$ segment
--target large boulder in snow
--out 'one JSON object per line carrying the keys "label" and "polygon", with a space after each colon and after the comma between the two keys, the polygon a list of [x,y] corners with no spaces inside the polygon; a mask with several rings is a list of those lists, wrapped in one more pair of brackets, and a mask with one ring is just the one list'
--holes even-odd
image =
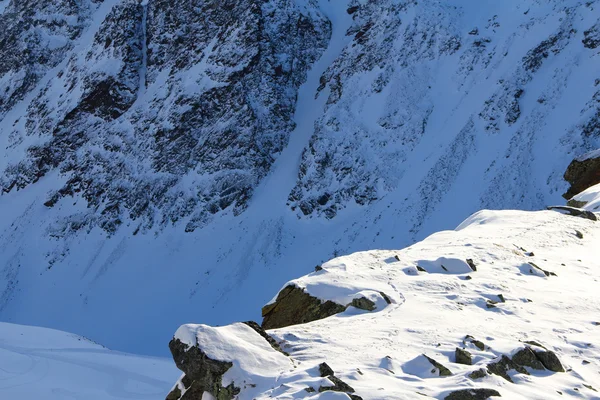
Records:
{"label": "large boulder in snow", "polygon": [[344,311],[346,307],[331,301],[327,301],[323,302],[319,299],[310,295],[302,289],[292,285],[287,285],[278,295],[275,302],[267,305],[262,310],[263,321],[262,326],[265,329],[272,329],[309,322],[325,318]]}
{"label": "large boulder in snow", "polygon": [[600,183],[600,149],[586,154],[572,161],[564,175],[564,177],[571,185],[568,191],[562,196],[569,200],[576,195],[593,186]]}
{"label": "large boulder in snow", "polygon": [[[261,326],[265,329],[273,329],[315,321],[346,311],[353,313],[372,312],[377,312],[398,301],[393,288],[385,282],[372,279],[371,270],[365,269],[361,262],[353,257],[346,256],[337,258],[326,263],[313,273],[301,278],[288,282],[272,301],[262,308],[263,322]],[[466,270],[472,271],[465,263]],[[391,262],[398,262],[394,258]]]}
{"label": "large boulder in snow", "polygon": [[221,327],[212,327],[204,325],[184,325],[180,327],[169,344],[176,366],[184,373],[168,396],[166,400],[201,400],[206,392],[218,400],[231,400],[247,387],[254,387],[256,379],[267,377],[271,374],[278,374],[291,368],[291,361],[280,349],[276,342],[255,323],[247,322]]}

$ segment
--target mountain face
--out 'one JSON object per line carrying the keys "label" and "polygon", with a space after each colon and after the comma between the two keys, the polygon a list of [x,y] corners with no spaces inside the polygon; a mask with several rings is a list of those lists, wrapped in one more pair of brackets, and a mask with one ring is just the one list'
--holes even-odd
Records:
{"label": "mountain face", "polygon": [[539,209],[559,200],[568,186],[562,176],[570,160],[600,146],[600,3],[596,1],[548,1],[392,0],[358,1],[298,0],[186,1],[138,0],[70,1],[0,1],[0,236],[0,320],[57,327],[85,335],[115,348],[149,353],[166,352],[164,344],[177,326],[192,319],[214,324],[255,318],[256,311],[284,282],[337,255],[373,248],[400,248],[437,230],[451,228],[479,208]]}

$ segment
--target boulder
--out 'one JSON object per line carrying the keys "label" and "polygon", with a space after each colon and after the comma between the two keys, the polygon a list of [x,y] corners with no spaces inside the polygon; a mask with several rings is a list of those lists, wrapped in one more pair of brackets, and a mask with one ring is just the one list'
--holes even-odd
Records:
{"label": "boulder", "polygon": [[[205,391],[220,400],[230,400],[241,390],[232,383],[226,387],[222,387],[222,376],[233,366],[232,362],[221,361],[212,359],[205,354],[198,346],[191,347],[175,338],[168,344],[177,368],[184,372],[184,376],[181,380],[169,394],[166,400],[174,400],[201,399]],[[184,389],[184,396],[181,395],[181,389]],[[183,388],[179,387],[183,384]]]}
{"label": "boulder", "polygon": [[455,359],[456,363],[466,365],[472,365],[472,357],[471,353],[464,349],[459,348],[457,347],[455,351]]}
{"label": "boulder", "polygon": [[360,297],[362,298],[357,298],[353,299],[350,305],[356,308],[368,311],[374,311],[376,308],[376,304],[372,301],[368,299],[365,297]]}
{"label": "boulder", "polygon": [[319,365],[319,373],[321,377],[328,377],[326,376],[334,375],[334,371],[333,370],[328,364],[324,362]]}
{"label": "boulder", "polygon": [[580,217],[594,221],[597,221],[597,216],[593,212],[573,207],[567,206],[550,206],[546,208],[549,210],[553,210],[572,216]]}
{"label": "boulder", "polygon": [[536,370],[544,370],[544,365],[540,361],[532,349],[528,347],[526,347],[513,354],[512,361],[519,365],[528,367],[532,368]]}
{"label": "boulder", "polygon": [[569,199],[587,189],[590,187],[600,183],[600,151],[597,151],[589,153],[572,161],[564,175],[565,180],[569,182],[571,186],[563,196],[564,198]]}
{"label": "boulder", "polygon": [[342,392],[347,393],[353,393],[356,391],[352,387],[338,378],[333,375],[331,375],[326,378],[334,385],[322,386],[319,388],[319,392],[330,391]]}
{"label": "boulder", "polygon": [[432,358],[428,357],[427,355],[423,354],[424,357],[437,369],[439,377],[440,376],[451,376],[452,372],[447,368],[443,365]]}
{"label": "boulder", "polygon": [[493,389],[478,388],[474,389],[467,389],[455,391],[446,396],[443,400],[486,400],[490,397],[501,397],[500,393]]}
{"label": "boulder", "polygon": [[555,372],[565,372],[564,368],[562,364],[554,352],[547,350],[534,350],[535,355],[547,370]]}
{"label": "boulder", "polygon": [[283,371],[292,367],[292,361],[281,350],[276,342],[254,322],[248,322],[219,327],[212,327],[205,325],[183,325],[178,329],[169,345],[176,366],[184,373],[168,396],[166,400],[199,400],[207,393],[217,400],[230,400],[236,398],[240,392],[258,378],[262,379],[270,377],[274,379]]}
{"label": "boulder", "polygon": [[535,348],[527,346],[515,352],[511,358],[503,354],[500,359],[494,363],[488,364],[487,368],[488,372],[502,377],[508,381],[513,382],[507,371],[514,370],[523,374],[530,375],[525,367],[531,368],[537,370],[547,370],[555,372],[565,372],[564,368],[555,353],[546,349],[535,342],[529,341]]}
{"label": "boulder", "polygon": [[263,307],[262,312],[263,319],[262,326],[263,329],[274,329],[313,321],[325,318],[338,313],[345,311],[347,307],[331,301],[327,301],[323,302],[319,299],[310,295],[300,288],[292,285],[288,285],[278,295],[274,303],[269,304]]}

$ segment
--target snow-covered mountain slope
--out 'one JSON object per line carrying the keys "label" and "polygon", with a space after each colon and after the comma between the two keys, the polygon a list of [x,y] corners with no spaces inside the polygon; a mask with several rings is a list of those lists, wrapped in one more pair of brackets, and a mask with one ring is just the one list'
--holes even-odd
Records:
{"label": "snow-covered mountain slope", "polygon": [[176,327],[192,319],[219,325],[237,320],[258,319],[259,306],[286,281],[335,256],[375,248],[401,248],[438,230],[449,229],[482,207],[538,209],[558,202],[567,185],[561,175],[572,158],[600,146],[598,43],[600,10],[598,1],[379,0],[375,1],[284,0],[206,1],[196,7],[185,1],[98,0],[49,2],[12,0],[0,7],[0,118],[0,320],[47,326],[82,334],[115,349],[150,353],[167,352],[164,345]]}
{"label": "snow-covered mountain slope", "polygon": [[[186,373],[173,390],[180,395],[171,399],[195,399],[200,387],[226,400],[226,393],[238,393],[236,399],[415,399],[420,398],[482,400],[495,395],[510,399],[600,399],[600,298],[598,291],[600,280],[600,222],[549,211],[481,211],[471,216],[453,231],[439,232],[401,251],[373,250],[336,258],[324,264],[315,272],[287,283],[284,287],[300,288],[305,296],[318,299],[322,309],[331,301],[341,307],[337,314],[311,322],[267,331],[277,343],[274,347],[248,325],[240,324],[214,328],[204,325],[187,325],[179,328],[171,345],[176,363]],[[218,392],[195,375],[197,365],[206,366],[197,354],[228,364],[214,380],[228,391]],[[308,317],[312,311],[301,302],[295,303],[281,293],[265,309],[276,305],[275,313],[288,317],[294,313]],[[187,356],[182,355],[179,345],[188,350]]]}
{"label": "snow-covered mountain slope", "polygon": [[0,323],[0,399],[40,400],[86,399],[93,400],[124,399],[135,399],[162,400],[178,373],[170,360],[150,357],[137,356],[111,351],[84,338],[63,332],[42,328]]}

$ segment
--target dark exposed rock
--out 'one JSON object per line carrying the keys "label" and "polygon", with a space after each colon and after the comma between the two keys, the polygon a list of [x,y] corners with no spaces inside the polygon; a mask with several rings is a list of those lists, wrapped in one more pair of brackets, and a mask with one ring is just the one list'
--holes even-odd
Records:
{"label": "dark exposed rock", "polygon": [[571,199],[567,201],[567,206],[575,208],[583,208],[587,203],[587,202],[575,200],[576,199]]}
{"label": "dark exposed rock", "polygon": [[513,354],[512,361],[519,365],[528,367],[532,368],[536,370],[544,370],[544,365],[540,361],[532,349],[528,347],[526,347]]}
{"label": "dark exposed rock", "polygon": [[391,299],[383,292],[379,292],[381,296],[382,296],[384,300],[388,305],[392,303]]}
{"label": "dark exposed rock", "polygon": [[480,379],[486,377],[488,374],[486,369],[480,368],[482,369],[479,369],[470,373],[469,376],[472,379]]}
{"label": "dark exposed rock", "polygon": [[427,355],[423,354],[423,355],[438,371],[438,375],[441,376],[451,376],[452,372],[447,368],[443,365],[432,358],[428,357]]}
{"label": "dark exposed rock", "polygon": [[493,301],[488,299],[486,302],[486,307],[489,309],[496,308],[496,304],[499,302]]}
{"label": "dark exposed rock", "polygon": [[465,341],[467,341],[473,344],[482,351],[485,350],[485,345],[484,343],[480,341],[475,339],[473,336],[469,335],[468,334],[465,338]]}
{"label": "dark exposed rock", "polygon": [[311,296],[302,289],[291,285],[284,288],[279,294],[275,302],[265,306],[262,310],[263,321],[262,326],[263,329],[272,329],[309,322],[325,318],[338,313],[345,311],[347,307],[330,301],[323,302],[319,299]]}
{"label": "dark exposed rock", "polygon": [[278,351],[287,356],[289,356],[289,354],[281,349],[280,345],[269,334],[265,332],[265,330],[257,323],[253,321],[248,321],[243,323],[250,327],[254,330],[268,342],[274,350]]}
{"label": "dark exposed rock", "polygon": [[547,350],[540,345],[535,342],[531,342],[535,346],[545,350],[533,349],[527,346],[519,350],[513,355],[512,359],[503,354],[498,361],[488,364],[487,368],[488,372],[502,377],[508,381],[513,382],[507,371],[514,370],[523,374],[530,375],[524,367],[528,367],[537,370],[542,370],[546,369],[555,372],[565,372],[561,363],[556,354],[551,351]]}
{"label": "dark exposed rock", "polygon": [[593,212],[576,208],[565,206],[550,206],[546,208],[549,210],[557,210],[561,212],[566,213],[571,216],[574,216],[583,218],[588,219],[593,221],[597,221],[598,219],[596,215]]}
{"label": "dark exposed rock", "polygon": [[356,308],[368,311],[374,311],[376,308],[376,304],[372,301],[364,297],[362,297],[357,299],[357,298],[353,299],[350,305]]}
{"label": "dark exposed rock", "polygon": [[563,196],[564,198],[569,199],[596,184],[600,183],[600,156],[591,158],[581,157],[583,158],[573,160],[567,169],[564,175],[564,179],[569,182],[571,186]]}
{"label": "dark exposed rock", "polygon": [[555,372],[565,372],[564,368],[562,364],[554,352],[547,350],[534,350],[535,355],[541,363],[547,370]]}
{"label": "dark exposed rock", "polygon": [[[549,271],[543,269],[539,267],[539,266],[532,262],[528,262],[529,265],[535,269],[540,271],[544,273],[544,275],[548,277],[551,276],[557,276],[556,273]],[[530,269],[530,273],[532,274],[534,273],[533,269]]]}
{"label": "dark exposed rock", "polygon": [[488,364],[487,369],[489,373],[494,374],[500,376],[510,382],[514,383],[508,374],[508,371],[513,370],[526,375],[530,375],[529,374],[526,369],[522,366],[514,362],[508,357],[502,354],[501,359],[493,363]]}
{"label": "dark exposed rock", "polygon": [[204,392],[209,392],[215,397],[220,400],[230,400],[241,391],[232,384],[226,387],[222,387],[222,377],[233,365],[233,363],[210,359],[198,346],[191,347],[174,338],[169,344],[169,347],[176,365],[185,375],[182,382],[186,389],[185,394],[181,396],[181,390],[177,387],[168,395],[167,399],[195,400],[201,398]]}
{"label": "dark exposed rock", "polygon": [[477,271],[477,269],[476,265],[472,259],[467,259],[466,261],[469,266],[473,271]]}
{"label": "dark exposed rock", "polygon": [[331,386],[320,386],[318,392],[331,391],[350,393],[354,393],[356,391],[352,387],[338,378],[333,375],[331,375],[326,378],[334,384]]}
{"label": "dark exposed rock", "polygon": [[422,267],[417,265],[416,267],[418,271],[423,272],[427,272],[427,270],[426,269]]}
{"label": "dark exposed rock", "polygon": [[467,365],[472,365],[472,357],[471,353],[464,349],[459,348],[457,347],[455,351],[455,362],[460,364]]}
{"label": "dark exposed rock", "polygon": [[582,41],[585,47],[589,49],[597,49],[600,45],[600,22],[599,22],[588,30],[584,31],[584,38]]}
{"label": "dark exposed rock", "polygon": [[334,371],[333,370],[329,365],[324,362],[319,365],[319,372],[321,377],[326,377],[330,375],[334,375]]}
{"label": "dark exposed rock", "polygon": [[486,400],[490,397],[501,397],[500,393],[493,389],[478,388],[474,389],[466,389],[455,391],[446,396],[443,400]]}

